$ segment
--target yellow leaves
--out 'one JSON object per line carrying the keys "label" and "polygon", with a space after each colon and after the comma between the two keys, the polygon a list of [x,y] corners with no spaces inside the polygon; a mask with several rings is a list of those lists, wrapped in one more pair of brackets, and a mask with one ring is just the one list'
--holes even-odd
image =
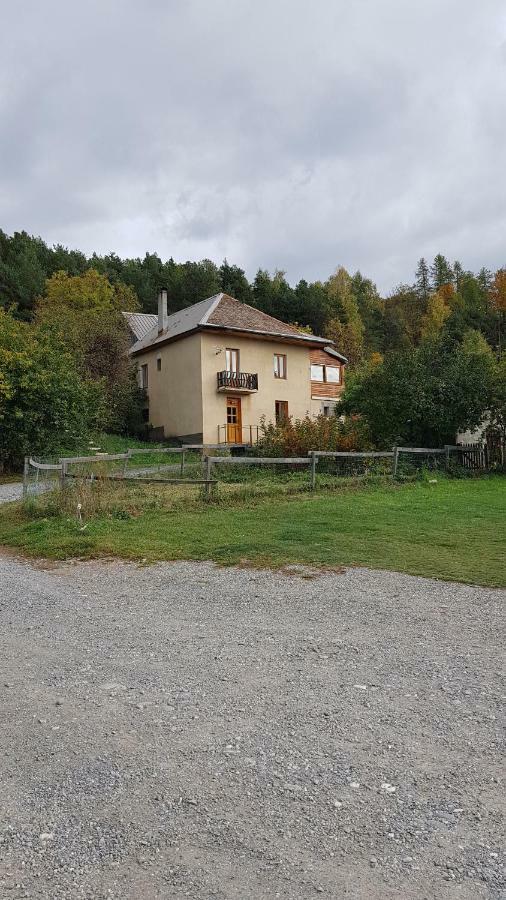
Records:
{"label": "yellow leaves", "polygon": [[500,269],[496,272],[489,294],[489,296],[492,307],[499,312],[506,312],[506,269]]}
{"label": "yellow leaves", "polygon": [[69,309],[73,311],[99,312],[109,312],[123,310],[133,311],[140,307],[134,292],[130,287],[121,283],[112,285],[106,276],[101,274],[96,269],[88,269],[83,275],[71,276],[63,271],[57,272],[47,280],[45,296],[38,301],[37,308],[37,315],[40,320],[50,318],[56,313],[60,313],[64,309]]}
{"label": "yellow leaves", "polygon": [[436,293],[430,296],[427,305],[427,310],[422,319],[421,326],[421,334],[422,338],[437,337],[440,333],[446,320],[451,314],[451,310],[449,304],[453,298],[454,292],[452,285],[443,285]]}

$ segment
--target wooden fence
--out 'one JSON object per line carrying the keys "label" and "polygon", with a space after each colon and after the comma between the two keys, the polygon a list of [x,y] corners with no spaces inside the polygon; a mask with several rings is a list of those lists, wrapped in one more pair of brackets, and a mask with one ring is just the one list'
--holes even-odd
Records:
{"label": "wooden fence", "polygon": [[[133,448],[118,454],[99,454],[92,456],[63,457],[56,463],[39,462],[30,457],[25,458],[23,482],[23,496],[27,495],[29,485],[33,482],[35,494],[54,485],[56,479],[63,488],[68,478],[88,477],[70,472],[71,465],[94,466],[101,463],[124,462],[120,472],[94,473],[92,467],[89,478],[124,479],[128,477],[128,462],[138,454],[180,454],[179,477],[171,479],[152,476],[149,470],[142,470],[136,476],[133,472],[131,477],[143,483],[156,482],[168,484],[200,484],[205,486],[208,496],[216,482],[212,477],[214,467],[272,466],[309,467],[310,488],[315,489],[317,478],[317,467],[320,460],[329,459],[367,462],[382,459],[391,459],[391,475],[393,479],[399,477],[399,463],[404,458],[409,457],[432,464],[439,459],[442,467],[449,470],[453,461],[465,469],[487,471],[490,464],[488,447],[483,444],[447,445],[442,448],[395,447],[390,451],[366,451],[362,452],[332,451],[309,451],[308,456],[283,458],[244,456],[203,456],[203,477],[198,479],[183,478],[188,452],[205,450],[207,445],[196,444],[173,448]],[[47,479],[47,486],[42,482]]]}
{"label": "wooden fence", "polygon": [[211,476],[213,466],[251,466],[255,465],[266,466],[311,466],[311,459],[308,457],[292,457],[286,458],[264,457],[249,457],[245,456],[231,457],[218,457],[204,456],[205,479],[210,483],[207,489],[208,496],[211,494],[212,481]]}

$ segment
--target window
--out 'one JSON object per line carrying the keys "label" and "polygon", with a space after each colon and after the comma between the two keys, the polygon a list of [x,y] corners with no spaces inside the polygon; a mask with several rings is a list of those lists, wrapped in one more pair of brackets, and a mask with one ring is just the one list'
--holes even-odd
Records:
{"label": "window", "polygon": [[288,420],[288,402],[286,401],[277,400],[275,403],[275,414],[276,422],[278,423]]}
{"label": "window", "polygon": [[157,357],[157,361],[156,359],[157,365],[157,371],[161,371],[162,367],[162,362],[161,357]]}
{"label": "window", "polygon": [[148,390],[148,364],[143,364],[140,368],[140,385],[141,389]]}
{"label": "window", "polygon": [[336,366],[325,366],[325,376],[326,376],[325,380],[330,383],[335,383],[340,384],[340,367]]}
{"label": "window", "polygon": [[226,348],[226,371],[231,372],[237,374],[239,373],[239,349]]}
{"label": "window", "polygon": [[324,381],[324,366],[320,365],[312,364],[311,367],[311,381],[315,381],[322,382]]}
{"label": "window", "polygon": [[311,381],[316,382],[340,384],[341,380],[340,366],[327,366],[316,364],[311,364]]}
{"label": "window", "polygon": [[281,379],[286,379],[286,373],[287,369],[286,362],[286,354],[274,354],[274,377]]}

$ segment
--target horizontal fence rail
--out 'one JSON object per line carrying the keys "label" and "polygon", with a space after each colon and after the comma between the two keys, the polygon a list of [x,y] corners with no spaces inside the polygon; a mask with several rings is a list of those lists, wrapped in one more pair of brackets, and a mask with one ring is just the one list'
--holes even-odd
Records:
{"label": "horizontal fence rail", "polygon": [[352,462],[357,460],[380,459],[395,459],[395,451],[309,451],[309,455],[311,459],[311,488],[314,490],[316,486],[316,469],[318,461],[322,459],[349,460]]}
{"label": "horizontal fence rail", "polygon": [[[217,480],[210,477],[215,466],[234,467],[308,467],[310,471],[310,485],[313,490],[316,486],[317,467],[326,460],[355,463],[364,462],[363,475],[371,474],[370,461],[391,460],[391,476],[395,480],[399,473],[399,464],[402,459],[408,463],[402,474],[410,473],[423,467],[450,470],[452,464],[468,470],[487,471],[497,465],[496,458],[491,465],[487,444],[446,445],[442,448],[410,447],[395,447],[389,451],[333,451],[311,450],[306,457],[286,457],[220,456],[204,455],[205,451],[244,448],[244,445],[203,444],[184,444],[180,447],[131,448],[122,453],[111,454],[103,453],[88,456],[62,457],[56,462],[41,462],[30,456],[25,457],[23,476],[23,496],[32,493],[36,494],[53,489],[59,484],[64,487],[67,479],[109,479],[113,480],[130,479],[143,483],[188,484],[205,485],[209,496]],[[152,476],[151,471],[156,471],[155,466],[133,469],[127,474],[128,462],[134,457],[144,454],[178,454],[178,462],[158,465],[157,477]],[[195,479],[184,477],[187,458],[192,451],[198,451],[202,457],[203,469],[202,476]],[[114,471],[93,470],[94,465],[122,461],[124,466]],[[336,475],[351,474],[357,476],[356,468],[341,470],[337,467]],[[72,465],[89,466],[91,471],[71,472]],[[165,472],[179,473],[179,477],[169,478],[160,477],[161,469]],[[503,456],[497,455],[499,464],[503,463]],[[378,474],[388,474],[384,467]],[[408,457],[413,457],[411,464]]]}
{"label": "horizontal fence rail", "polygon": [[373,451],[355,452],[335,451],[337,452],[329,451],[309,451],[309,455],[321,458],[325,457],[334,458],[338,458],[342,457],[347,458],[365,458],[369,457],[374,458],[392,458],[395,452],[391,451]]}
{"label": "horizontal fence rail", "polygon": [[62,471],[62,463],[55,464],[47,463],[40,463],[34,460],[30,456],[29,461],[29,465],[36,469],[48,471]]}
{"label": "horizontal fence rail", "polygon": [[266,466],[287,465],[310,466],[312,461],[307,457],[291,457],[285,458],[263,457],[218,457],[204,456],[205,477],[209,484],[207,491],[209,497],[211,493],[211,480],[212,467],[216,465],[235,466],[251,466],[255,465]]}

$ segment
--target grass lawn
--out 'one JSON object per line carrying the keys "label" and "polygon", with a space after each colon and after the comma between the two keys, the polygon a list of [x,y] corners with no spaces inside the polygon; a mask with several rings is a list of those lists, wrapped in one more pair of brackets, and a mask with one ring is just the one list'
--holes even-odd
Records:
{"label": "grass lawn", "polygon": [[62,457],[67,456],[69,457],[81,455],[94,455],[95,451],[91,450],[90,447],[99,447],[101,452],[112,454],[123,453],[128,449],[141,448],[152,449],[164,445],[137,439],[133,437],[128,437],[103,432],[95,435],[94,439],[83,443],[78,446],[71,449],[62,446],[55,455]]}
{"label": "grass lawn", "polygon": [[103,517],[89,520],[83,532],[74,520],[62,517],[30,518],[20,505],[7,505],[0,509],[0,542],[31,555],[54,558],[114,556],[137,560],[210,559],[222,564],[246,563],[258,566],[280,566],[297,563],[319,566],[361,565],[396,570],[414,574],[492,586],[506,586],[506,476],[491,476],[474,479],[450,480],[441,478],[434,484],[419,482],[400,485],[389,484],[348,486],[339,491],[211,504],[200,502],[178,509],[149,508],[129,518]]}

